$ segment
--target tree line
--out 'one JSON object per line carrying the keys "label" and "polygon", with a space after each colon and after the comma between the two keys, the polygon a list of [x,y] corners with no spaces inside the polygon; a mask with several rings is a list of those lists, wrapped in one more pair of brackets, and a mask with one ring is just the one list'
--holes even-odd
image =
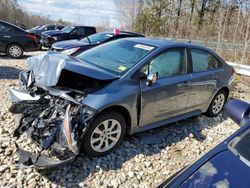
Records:
{"label": "tree line", "polygon": [[52,23],[65,24],[67,23],[62,20],[61,19],[56,21],[48,18],[37,15],[33,15],[29,14],[21,8],[17,1],[18,0],[0,0],[0,20],[6,21],[17,25],[21,24],[24,25],[28,28],[29,28],[40,25]]}
{"label": "tree line", "polygon": [[217,43],[215,50],[220,51],[220,53],[224,53],[221,49],[221,43],[227,43],[240,44],[241,48],[240,51],[236,49],[231,49],[233,52],[227,52],[230,56],[234,55],[234,59],[230,57],[234,61],[250,61],[250,59],[246,59],[250,51],[249,47],[250,37],[250,0],[118,0],[116,4],[121,16],[123,17],[124,22],[129,29],[139,32],[148,36],[154,36],[168,38],[174,38],[179,39],[179,38],[192,40],[212,41]]}

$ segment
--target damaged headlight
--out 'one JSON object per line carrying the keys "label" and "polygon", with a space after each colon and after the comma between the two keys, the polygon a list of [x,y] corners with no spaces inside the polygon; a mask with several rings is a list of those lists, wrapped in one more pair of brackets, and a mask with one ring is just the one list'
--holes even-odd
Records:
{"label": "damaged headlight", "polygon": [[62,128],[63,137],[60,138],[60,142],[64,142],[66,141],[62,138],[65,137],[69,148],[72,152],[77,153],[78,151],[78,147],[77,143],[79,138],[82,137],[86,129],[88,124],[95,114],[96,110],[86,105],[75,106],[68,104],[68,105],[66,109],[63,121]]}

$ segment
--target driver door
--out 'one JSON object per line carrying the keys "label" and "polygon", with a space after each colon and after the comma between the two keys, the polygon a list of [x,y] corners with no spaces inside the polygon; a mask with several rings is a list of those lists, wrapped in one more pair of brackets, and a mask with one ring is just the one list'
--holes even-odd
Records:
{"label": "driver door", "polygon": [[140,126],[143,126],[162,121],[163,120],[182,114],[186,112],[186,106],[189,96],[190,92],[190,88],[191,75],[187,73],[187,54],[185,48],[173,48],[161,53],[152,60],[144,67],[142,69],[141,75],[145,74],[149,75],[156,74],[157,76],[157,81],[149,86],[146,78],[140,80],[141,94],[141,111]]}

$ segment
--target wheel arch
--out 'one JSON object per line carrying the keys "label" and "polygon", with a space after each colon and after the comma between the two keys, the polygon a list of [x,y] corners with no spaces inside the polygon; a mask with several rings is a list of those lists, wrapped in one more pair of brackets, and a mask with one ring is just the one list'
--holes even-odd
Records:
{"label": "wheel arch", "polygon": [[216,95],[221,91],[225,91],[226,93],[226,101],[228,99],[230,90],[229,89],[227,86],[224,86],[222,87],[216,91],[212,97],[211,98],[209,104],[206,109],[206,112],[208,110],[211,103]]}
{"label": "wheel arch", "polygon": [[21,47],[24,52],[26,50],[24,48],[20,43],[16,42],[12,42],[10,43],[7,45],[6,45],[5,49],[5,53],[7,53],[7,50],[9,46],[15,44]]}
{"label": "wheel arch", "polygon": [[129,134],[131,129],[131,116],[128,110],[128,109],[123,106],[119,105],[113,105],[115,106],[110,106],[104,109],[97,113],[97,115],[107,112],[114,111],[119,113],[123,116],[126,123],[126,134]]}

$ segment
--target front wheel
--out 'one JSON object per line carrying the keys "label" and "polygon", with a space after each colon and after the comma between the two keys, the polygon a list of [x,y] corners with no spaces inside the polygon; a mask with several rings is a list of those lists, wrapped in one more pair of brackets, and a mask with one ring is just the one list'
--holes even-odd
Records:
{"label": "front wheel", "polygon": [[82,141],[82,145],[81,147],[84,153],[92,157],[97,157],[105,155],[111,152],[119,146],[122,142],[125,134],[126,128],[126,124],[124,119],[122,115],[116,112],[108,112],[97,116],[97,117],[89,127]]}
{"label": "front wheel", "polygon": [[207,112],[205,113],[209,116],[214,117],[218,115],[222,110],[226,101],[227,96],[225,91],[223,90],[222,90],[218,92],[213,99],[209,107]]}

